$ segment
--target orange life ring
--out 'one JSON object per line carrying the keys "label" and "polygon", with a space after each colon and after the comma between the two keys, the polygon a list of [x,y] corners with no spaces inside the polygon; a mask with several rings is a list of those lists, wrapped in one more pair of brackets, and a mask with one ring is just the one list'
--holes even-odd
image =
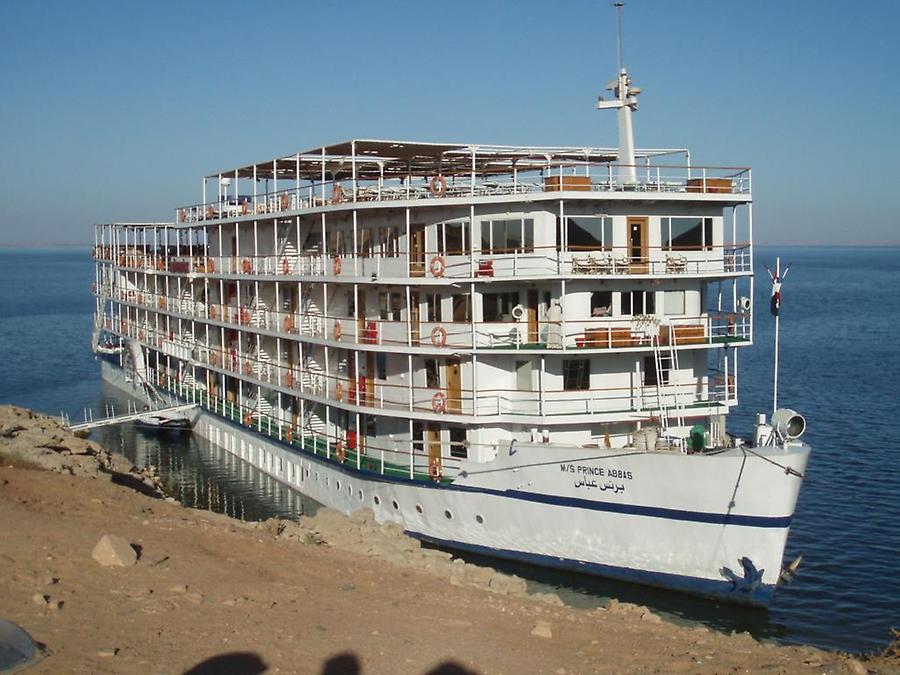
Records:
{"label": "orange life ring", "polygon": [[447,395],[441,391],[437,391],[432,397],[432,408],[434,412],[440,414],[445,412],[447,407]]}
{"label": "orange life ring", "polygon": [[247,258],[242,259],[242,269],[243,273],[248,274],[252,273],[252,268],[251,261]]}
{"label": "orange life ring", "polygon": [[443,477],[443,473],[441,464],[436,458],[432,458],[429,463],[429,476],[432,481],[436,482],[440,482]]}
{"label": "orange life ring", "polygon": [[447,330],[442,326],[435,326],[431,331],[430,335],[432,344],[436,347],[444,347],[447,342]]}
{"label": "orange life ring", "polygon": [[241,205],[241,214],[244,215],[248,215],[249,213],[249,203],[245,200]]}
{"label": "orange life ring", "polygon": [[340,440],[338,440],[335,445],[335,456],[339,463],[343,463],[346,458],[346,453],[343,442]]}
{"label": "orange life ring", "polygon": [[293,429],[292,427],[288,425],[285,429],[284,434],[285,439],[288,443],[292,443],[293,439]]}
{"label": "orange life ring", "polygon": [[340,257],[335,257],[333,261],[333,273],[337,276],[341,274],[342,270],[342,261]]}
{"label": "orange life ring", "polygon": [[183,223],[186,222],[187,215],[185,209],[181,209],[179,212],[179,222]]}
{"label": "orange life ring", "polygon": [[287,210],[290,205],[290,197],[287,193],[282,193],[279,198],[279,202],[280,210]]}
{"label": "orange life ring", "polygon": [[290,266],[289,262],[287,258],[282,258],[281,268],[282,274],[287,275],[290,273]]}
{"label": "orange life ring", "polygon": [[432,177],[429,183],[429,190],[434,197],[443,197],[447,191],[447,181],[445,177],[439,174]]}
{"label": "orange life ring", "polygon": [[430,262],[429,267],[431,274],[435,277],[443,277],[446,269],[446,261],[441,255],[435,255]]}
{"label": "orange life ring", "polygon": [[341,401],[343,400],[343,384],[339,381],[335,384],[334,391],[334,395],[336,400]]}
{"label": "orange life ring", "polygon": [[333,329],[333,339],[339,341],[342,337],[342,326],[340,321],[335,321]]}
{"label": "orange life ring", "polygon": [[251,362],[247,359],[244,364],[244,366],[243,370],[245,375],[251,375],[253,370]]}

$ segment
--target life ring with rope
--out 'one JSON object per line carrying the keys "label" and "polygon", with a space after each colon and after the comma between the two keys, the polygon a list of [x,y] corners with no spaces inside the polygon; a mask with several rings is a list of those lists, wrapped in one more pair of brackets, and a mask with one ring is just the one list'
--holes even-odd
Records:
{"label": "life ring with rope", "polygon": [[434,482],[440,482],[443,477],[443,472],[441,462],[435,458],[432,458],[429,463],[429,478]]}
{"label": "life ring with rope", "polygon": [[431,341],[434,346],[440,348],[446,346],[448,334],[446,329],[442,326],[436,326],[432,328],[430,335]]}
{"label": "life ring with rope", "polygon": [[429,189],[433,197],[443,197],[447,191],[447,180],[443,175],[439,174],[432,177],[429,183]]}
{"label": "life ring with rope", "polygon": [[429,270],[434,277],[443,277],[446,269],[446,262],[442,255],[436,255],[431,258],[429,265]]}
{"label": "life ring with rope", "polygon": [[511,312],[512,315],[517,321],[522,319],[525,315],[525,308],[520,304],[516,304],[513,308]]}
{"label": "life ring with rope", "polygon": [[447,407],[447,396],[444,392],[440,391],[435,393],[432,397],[432,408],[435,413],[441,414],[445,412]]}

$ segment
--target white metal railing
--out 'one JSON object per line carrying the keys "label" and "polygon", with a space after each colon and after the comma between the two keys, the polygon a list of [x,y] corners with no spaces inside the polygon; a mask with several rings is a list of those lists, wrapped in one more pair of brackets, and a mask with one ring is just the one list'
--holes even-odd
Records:
{"label": "white metal railing", "polygon": [[[103,324],[107,331],[138,340],[166,354],[185,361],[257,382],[329,401],[388,410],[419,411],[479,416],[490,415],[571,415],[651,411],[658,406],[656,386],[648,387],[638,383],[625,387],[530,391],[489,388],[479,389],[474,396],[472,390],[461,388],[452,391],[444,387],[415,386],[382,382],[364,376],[351,381],[345,374],[328,374],[295,365],[261,360],[253,353],[185,340],[126,319],[115,322],[107,317]],[[667,385],[666,392],[685,407],[734,403],[733,375],[730,380],[710,376]],[[648,403],[647,396],[652,396],[653,404]]]}
{"label": "white metal railing", "polygon": [[357,180],[355,189],[351,180],[314,181],[307,184],[253,195],[225,197],[209,202],[176,208],[176,223],[188,223],[282,213],[327,206],[386,201],[484,197],[560,191],[588,192],[718,193],[749,194],[752,188],[750,170],[745,168],[646,165],[637,167],[637,181],[624,183],[617,178],[619,166],[605,163],[567,163],[515,174],[480,176],[445,176],[446,185],[435,185],[430,176],[407,178],[386,178],[382,180]]}

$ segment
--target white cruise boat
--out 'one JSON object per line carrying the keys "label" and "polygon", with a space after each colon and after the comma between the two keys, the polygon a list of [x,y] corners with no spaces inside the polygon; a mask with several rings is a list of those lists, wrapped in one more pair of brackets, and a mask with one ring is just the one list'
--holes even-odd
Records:
{"label": "white cruise boat", "polygon": [[635,149],[630,125],[638,91],[622,68],[598,107],[617,109],[620,147],[517,147],[462,143],[351,140],[215,173],[203,179],[202,203],[175,209],[174,222],[98,224],[95,243],[97,311],[104,341],[130,341],[131,349],[102,354],[104,377],[141,396],[151,389],[200,405],[192,420],[196,432],[313,499],[347,513],[370,507],[380,521],[399,522],[409,534],[443,546],[681,590],[741,603],[765,605],[775,588],[809,450],[799,439],[805,424],[801,416],[782,410],[743,440],[726,432],[726,415],[738,402],[738,350],[752,344],[751,170],[692,166],[687,149]]}

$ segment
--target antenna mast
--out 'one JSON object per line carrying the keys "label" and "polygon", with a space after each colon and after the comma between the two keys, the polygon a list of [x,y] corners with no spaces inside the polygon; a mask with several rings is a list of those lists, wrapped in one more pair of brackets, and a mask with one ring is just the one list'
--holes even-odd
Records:
{"label": "antenna mast", "polygon": [[641,92],[640,88],[631,86],[631,80],[624,65],[621,14],[625,2],[617,1],[612,4],[617,14],[617,32],[618,64],[619,68],[616,78],[608,83],[604,89],[614,91],[615,99],[608,101],[604,101],[602,96],[598,97],[597,109],[618,109],[618,135],[619,139],[618,158],[619,165],[617,174],[620,184],[632,184],[637,183],[633,131],[631,113],[637,109],[637,95]]}

